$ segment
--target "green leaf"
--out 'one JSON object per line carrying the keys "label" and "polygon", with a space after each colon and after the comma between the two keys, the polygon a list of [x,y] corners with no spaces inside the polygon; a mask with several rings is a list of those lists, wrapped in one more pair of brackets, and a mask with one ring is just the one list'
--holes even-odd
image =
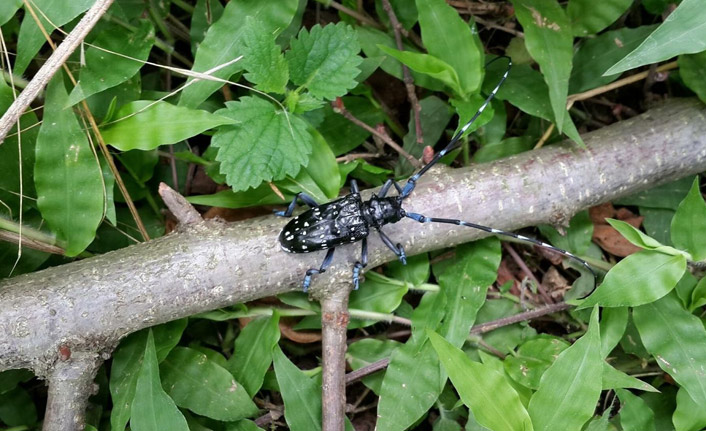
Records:
{"label": "green leaf", "polygon": [[458,75],[451,65],[429,54],[418,53],[407,51],[401,51],[382,45],[378,45],[379,49],[416,71],[427,75],[445,83],[456,95],[463,96],[464,93],[460,83]]}
{"label": "green leaf", "polygon": [[262,24],[255,18],[247,16],[242,36],[243,44],[243,67],[249,72],[244,75],[246,79],[255,84],[257,89],[261,91],[284,94],[289,77],[288,66],[280,47],[275,42],[275,35],[267,32],[262,32]]}
{"label": "green leaf", "polygon": [[62,74],[58,74],[48,85],[43,121],[37,139],[34,172],[34,181],[37,192],[37,205],[44,218],[60,240],[65,242],[66,255],[75,256],[82,252],[94,239],[96,230],[103,217],[103,188],[100,165],[93,152],[82,127],[71,108],[65,108],[68,95],[64,87]]}
{"label": "green leaf", "polygon": [[579,308],[586,308],[597,304],[604,307],[636,306],[652,302],[664,296],[674,288],[686,269],[686,259],[681,255],[669,255],[654,251],[644,250],[626,257],[610,270],[599,287],[586,299],[577,303]]}
{"label": "green leaf", "polygon": [[287,358],[279,347],[275,346],[273,353],[274,367],[278,383],[281,390],[285,408],[285,419],[291,431],[314,431],[321,430],[321,420],[322,414],[320,386],[313,380],[308,377]]}
{"label": "green leaf", "polygon": [[684,84],[694,92],[699,97],[702,102],[706,102],[706,51],[690,55],[682,55],[678,57],[679,72]]}
{"label": "green leaf", "polygon": [[[244,38],[245,24],[248,17],[256,17],[261,24],[260,31],[277,36],[286,28],[292,20],[297,10],[299,0],[284,0],[276,2],[271,2],[255,0],[243,0],[228,3],[220,19],[210,27],[203,42],[198,46],[192,71],[204,72],[230,62],[244,53]],[[178,105],[193,108],[198,106],[214,92],[223,86],[223,82],[202,80],[184,88]],[[240,61],[222,68],[212,74],[216,78],[227,79],[244,67]],[[188,82],[192,82],[195,78],[191,78]]]}
{"label": "green leaf", "polygon": [[623,431],[655,431],[654,414],[648,405],[640,398],[634,395],[630,392],[624,389],[616,389],[616,392],[622,404],[620,411],[620,422]]}
{"label": "green leaf", "polygon": [[592,416],[602,388],[601,380],[603,365],[600,348],[600,330],[598,320],[598,307],[594,307],[587,332],[569,348],[563,351],[542,377],[537,391],[531,398],[528,410],[536,430],[541,431],[545,430],[550,431],[559,429],[576,430],[580,429]]}
{"label": "green leaf", "polygon": [[[334,112],[330,104],[326,104],[322,110],[324,115],[323,121],[317,128],[325,139],[335,156],[339,156],[347,153],[359,146],[370,136],[369,132],[354,124],[338,113]],[[367,98],[355,96],[344,96],[342,100],[347,110],[360,120],[372,127],[384,121],[384,116],[379,107],[374,106]]]}
{"label": "green leaf", "polygon": [[235,341],[234,353],[228,362],[228,369],[243,386],[247,392],[252,397],[258,392],[263,383],[265,374],[269,368],[272,361],[272,350],[279,340],[280,336],[279,325],[279,315],[275,312],[271,317],[252,320],[240,333]]}
{"label": "green leaf", "polygon": [[283,180],[287,175],[294,176],[300,171],[302,165],[307,163],[312,146],[306,123],[297,116],[277,110],[274,105],[264,100],[247,96],[236,102],[227,102],[226,107],[215,113],[237,120],[238,124],[221,127],[212,138],[212,145],[219,149],[216,159],[221,162],[220,172],[224,174],[235,192],[260,185],[262,181]]}
{"label": "green leaf", "polygon": [[539,228],[541,233],[549,239],[551,244],[559,248],[581,255],[586,253],[591,245],[593,231],[594,227],[589,215],[588,211],[582,211],[573,216],[569,223],[569,226],[563,235],[555,228],[549,225],[540,225]]}
{"label": "green leaf", "polygon": [[429,53],[433,56],[448,64],[456,71],[460,84],[461,90],[458,94],[458,98],[464,98],[478,91],[483,77],[483,52],[476,33],[474,34],[470,26],[461,19],[457,11],[443,0],[417,0],[416,4],[418,11],[422,40]]}
{"label": "green leaf", "polygon": [[496,238],[491,237],[457,247],[454,259],[437,278],[441,289],[447,298],[448,303],[445,314],[443,324],[439,331],[447,341],[456,347],[461,347],[468,336],[471,328],[475,322],[478,311],[485,302],[487,290],[496,280],[501,257],[500,241]]}
{"label": "green leaf", "polygon": [[605,75],[623,72],[640,66],[659,62],[681,54],[689,54],[701,52],[706,50],[706,11],[701,0],[684,0],[641,45],[605,72]]}
{"label": "green leaf", "polygon": [[112,25],[100,32],[95,40],[85,53],[85,65],[80,71],[79,81],[69,96],[68,105],[73,105],[92,95],[125,82],[137,73],[147,59],[155,40],[155,34],[154,29],[150,21],[141,21],[135,31],[126,34],[125,28],[117,25]]}
{"label": "green leaf", "polygon": [[649,384],[641,380],[631,376],[615,368],[606,362],[603,363],[602,388],[604,390],[608,390],[622,388],[630,388],[648,392],[660,392],[658,390]]}
{"label": "green leaf", "polygon": [[257,414],[258,408],[251,400],[244,387],[237,382],[228,371],[214,362],[209,360],[205,354],[193,349],[182,347],[176,347],[162,363],[160,369],[162,376],[162,385],[169,395],[179,407],[186,408],[200,415],[223,421],[234,421]]}
{"label": "green leaf", "polygon": [[332,199],[338,196],[340,189],[339,185],[340,173],[336,159],[331,149],[321,134],[315,129],[310,127],[309,131],[311,135],[312,152],[309,157],[309,161],[303,171],[309,174],[309,175],[323,193],[327,199]]}
{"label": "green leaf", "polygon": [[192,48],[192,54],[196,53],[199,46],[203,41],[208,30],[213,23],[219,20],[223,13],[224,8],[219,0],[197,0],[193,13],[191,14],[190,33],[190,37]]}
{"label": "green leaf", "polygon": [[476,421],[480,424],[492,430],[517,430],[532,431],[534,428],[527,411],[520,401],[519,396],[509,383],[503,374],[499,373],[490,366],[471,361],[462,350],[454,346],[439,335],[432,331],[428,331],[429,339],[463,402],[472,411]]}
{"label": "green leaf", "polygon": [[524,136],[520,137],[513,137],[505,139],[497,143],[493,143],[485,145],[477,150],[473,156],[473,161],[477,163],[485,163],[504,158],[530,150],[534,147],[535,143],[530,136]]}
{"label": "green leaf", "polygon": [[26,429],[28,428],[21,425],[31,425],[37,423],[37,410],[33,400],[29,393],[23,387],[17,387],[0,395],[0,419],[4,425]]}
{"label": "green leaf", "polygon": [[550,367],[559,354],[569,347],[569,343],[558,337],[546,335],[541,335],[536,338],[531,339],[522,344],[515,354],[507,356],[504,361],[504,369],[513,380],[528,388],[535,390],[539,388],[540,380],[545,371]]}
{"label": "green leaf", "polygon": [[597,5],[591,0],[570,0],[567,9],[567,13],[570,19],[572,31],[574,36],[585,36],[591,34],[596,34],[616,21],[632,4],[634,0],[605,0],[600,3],[600,7],[594,7]]}
{"label": "green leaf", "polygon": [[627,325],[629,313],[627,307],[610,307],[602,310],[600,325],[601,347],[601,353],[604,360],[617,345],[625,332]]}
{"label": "green leaf", "polygon": [[648,250],[653,250],[662,253],[675,256],[680,254],[686,258],[690,258],[690,256],[679,250],[677,250],[672,247],[663,245],[656,240],[647,235],[626,222],[619,220],[607,218],[606,221],[624,237],[633,244],[638,247]]}
{"label": "green leaf", "polygon": [[[56,27],[61,27],[68,23],[90,7],[94,2],[94,0],[77,0],[68,2],[53,0],[34,0],[31,4],[43,28],[50,32]],[[23,75],[27,67],[41,48],[46,42],[45,37],[35,20],[27,13],[22,21],[17,41],[17,55],[12,72],[18,76]],[[7,1],[3,0],[3,4]]]}
{"label": "green leaf", "polygon": [[183,430],[188,431],[188,426],[184,417],[176,406],[174,402],[163,390],[160,382],[159,369],[152,330],[149,330],[144,351],[144,357],[137,378],[134,400],[132,404],[130,418],[130,428],[135,431],[153,431],[157,429],[165,429],[177,431]]}
{"label": "green leaf", "polygon": [[[647,25],[634,28],[626,28],[605,32],[593,38],[585,38],[574,56],[569,88],[571,94],[578,93],[605,85],[618,79],[620,75],[616,74],[606,76],[602,75],[607,69],[638,46],[656,27],[656,25]],[[593,8],[598,12],[602,8]]]}
{"label": "green leaf", "polygon": [[22,4],[22,0],[7,0],[0,3],[0,26],[3,25],[13,17]]}
{"label": "green leaf", "polygon": [[706,204],[700,191],[698,177],[695,179],[689,192],[679,206],[672,220],[671,229],[671,238],[675,247],[688,251],[692,255],[694,260],[698,261],[706,259],[706,244],[703,240],[706,233]]}
{"label": "green leaf", "polygon": [[672,419],[675,429],[682,431],[693,431],[702,430],[706,425],[706,410],[701,406],[694,402],[694,401],[683,387],[678,390],[676,398],[676,408],[673,413]]}
{"label": "green leaf", "polygon": [[124,151],[135,149],[146,150],[153,150],[160,146],[173,144],[196,135],[204,131],[222,125],[235,123],[231,119],[205,111],[186,108],[161,101],[140,100],[122,106],[115,115],[115,120],[102,130],[103,136],[107,144]]}
{"label": "green leaf", "polygon": [[681,386],[686,389],[691,397],[702,410],[706,408],[706,375],[703,371],[703,365],[706,361],[706,346],[703,342],[706,337],[706,331],[701,320],[684,309],[677,297],[673,294],[666,296],[658,301],[637,307],[633,311],[633,318],[643,343],[649,353],[655,357],[657,364]]}
{"label": "green leaf", "polygon": [[293,198],[293,194],[284,193],[285,199],[284,201],[274,193],[268,183],[261,186],[241,192],[235,192],[231,189],[225,190],[209,195],[204,195],[188,196],[187,200],[193,204],[222,207],[225,208],[240,208],[254,206],[283,204],[289,201]]}
{"label": "green leaf", "polygon": [[[349,308],[359,310],[370,311],[380,313],[390,313],[399,307],[405,294],[409,291],[407,287],[376,273],[368,272],[360,289],[352,292],[349,301]],[[355,319],[350,322],[349,329],[371,325],[378,322],[372,321],[363,321]]]}
{"label": "green leaf", "polygon": [[[413,287],[429,281],[430,272],[429,257],[427,253],[423,253],[415,256],[408,256],[406,265],[398,261],[394,261],[387,264],[386,273],[388,275],[392,278],[408,283]],[[372,273],[369,273],[365,275],[367,280]]]}
{"label": "green leaf", "polygon": [[539,65],[549,89],[549,96],[556,124],[559,131],[563,131],[565,116],[568,116],[566,108],[566,102],[568,94],[568,87],[572,64],[573,50],[573,39],[569,20],[561,6],[555,0],[539,2],[530,0],[513,0],[516,15],[524,30],[527,50]]}
{"label": "green leaf", "polygon": [[342,96],[357,85],[355,78],[361,71],[356,67],[362,62],[362,58],[358,55],[360,49],[354,28],[342,23],[326,25],[324,28],[317,24],[308,31],[303,27],[296,39],[292,40],[290,49],[285,55],[290,68],[291,81],[295,84],[308,89],[310,93],[319,98],[333,100],[337,97]]}
{"label": "green leaf", "polygon": [[428,341],[420,347],[410,339],[406,344],[393,352],[381,387],[377,414],[378,418],[377,429],[388,431],[402,431],[409,428],[433,406],[442,390],[447,377],[441,368],[438,357]]}
{"label": "green leaf", "polygon": [[[355,370],[371,364],[379,360],[391,357],[391,352],[401,346],[401,343],[388,339],[384,340],[369,338],[364,339],[351,343],[346,351],[346,358],[352,369]],[[384,373],[384,369],[371,375],[366,376],[361,381],[374,392],[379,395]]]}

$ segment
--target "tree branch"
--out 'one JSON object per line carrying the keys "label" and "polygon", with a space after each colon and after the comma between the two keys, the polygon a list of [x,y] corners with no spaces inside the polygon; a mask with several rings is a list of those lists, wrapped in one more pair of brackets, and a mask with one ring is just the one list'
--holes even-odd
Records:
{"label": "tree branch", "polygon": [[[270,216],[229,224],[209,220],[183,226],[168,236],[84,260],[0,281],[0,369],[29,368],[42,378],[51,378],[58,368],[61,349],[100,354],[109,353],[123,336],[140,329],[212,309],[301,288],[305,270],[320,264],[321,254],[290,254],[282,251],[276,237],[287,220]],[[706,110],[697,100],[677,100],[640,116],[585,135],[586,150],[572,145],[555,145],[491,163],[453,170],[433,170],[422,178],[413,196],[407,201],[406,210],[439,217],[460,218],[506,230],[544,223],[566,223],[578,210],[706,170]],[[384,228],[388,235],[403,244],[409,255],[456,245],[485,236],[482,232],[458,226],[424,224],[407,220]],[[325,274],[315,277],[312,291],[322,298],[329,298],[337,283],[350,283],[352,263],[359,259],[360,245],[339,247],[333,266]],[[373,235],[369,238],[370,268],[397,258]]]}

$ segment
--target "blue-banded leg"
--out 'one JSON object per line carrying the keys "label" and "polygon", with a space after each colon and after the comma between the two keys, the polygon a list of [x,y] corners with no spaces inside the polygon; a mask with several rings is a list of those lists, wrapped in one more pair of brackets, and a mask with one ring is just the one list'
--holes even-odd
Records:
{"label": "blue-banded leg", "polygon": [[394,252],[403,265],[406,265],[406,255],[404,249],[400,243],[394,245],[390,238],[385,234],[382,230],[378,229],[379,234],[384,244]]}
{"label": "blue-banded leg", "polygon": [[358,290],[359,286],[359,278],[362,268],[366,267],[368,262],[368,255],[367,238],[363,238],[362,240],[361,261],[356,261],[353,270],[353,276],[354,290]]}
{"label": "blue-banded leg", "polygon": [[303,285],[303,291],[307,292],[311,282],[311,276],[317,274],[324,273],[331,263],[334,254],[335,248],[329,248],[327,253],[321,265],[318,269],[314,268],[307,269]]}
{"label": "blue-banded leg", "polygon": [[315,208],[320,205],[310,196],[305,193],[301,192],[295,195],[292,201],[289,205],[286,211],[274,211],[274,215],[285,217],[291,217],[295,208],[296,208],[297,200],[300,199],[307,205],[311,208]]}
{"label": "blue-banded leg", "polygon": [[387,194],[391,186],[394,185],[394,186],[400,195],[401,194],[403,190],[399,184],[397,182],[390,178],[383,185],[379,191],[378,194],[379,197],[385,197]]}

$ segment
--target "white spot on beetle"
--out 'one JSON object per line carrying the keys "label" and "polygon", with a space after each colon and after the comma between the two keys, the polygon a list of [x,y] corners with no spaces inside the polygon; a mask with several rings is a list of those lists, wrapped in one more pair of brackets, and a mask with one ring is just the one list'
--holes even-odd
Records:
{"label": "white spot on beetle", "polygon": [[308,222],[304,222],[304,227],[308,227],[309,225],[309,223]]}
{"label": "white spot on beetle", "polygon": [[305,250],[307,249],[307,246],[306,245],[302,245],[302,249]]}

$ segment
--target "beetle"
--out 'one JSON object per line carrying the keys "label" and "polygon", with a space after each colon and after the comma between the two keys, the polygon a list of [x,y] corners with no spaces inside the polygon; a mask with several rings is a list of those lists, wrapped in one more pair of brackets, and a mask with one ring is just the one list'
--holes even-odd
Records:
{"label": "beetle", "polygon": [[[550,249],[574,260],[590,271],[594,278],[594,289],[598,276],[587,262],[567,251],[529,237],[460,220],[430,217],[421,214],[406,212],[402,207],[402,203],[413,191],[419,178],[423,175],[445,155],[460,145],[459,140],[486,108],[508,76],[512,63],[509,57],[501,56],[491,60],[489,64],[501,58],[508,60],[508,66],[498,83],[474,115],[451,140],[444,149],[439,152],[418,172],[409,178],[404,188],[392,179],[388,179],[377,194],[373,194],[369,200],[363,202],[355,179],[351,181],[351,193],[339,199],[320,205],[310,196],[305,193],[298,193],[285,211],[274,211],[277,216],[291,217],[298,201],[302,201],[311,208],[295,217],[284,227],[279,236],[279,241],[283,250],[292,253],[306,253],[323,250],[328,250],[320,267],[307,269],[302,288],[306,292],[310,286],[312,275],[323,273],[331,264],[336,246],[362,241],[361,259],[355,262],[353,269],[353,281],[355,290],[359,287],[360,272],[368,263],[367,239],[373,229],[377,230],[384,244],[394,252],[402,263],[406,265],[406,254],[401,244],[396,244],[381,230],[384,225],[398,222],[404,218],[409,218],[422,223],[432,222],[459,225],[473,228],[497,235],[505,236]],[[397,191],[397,196],[386,196],[393,185]]]}

